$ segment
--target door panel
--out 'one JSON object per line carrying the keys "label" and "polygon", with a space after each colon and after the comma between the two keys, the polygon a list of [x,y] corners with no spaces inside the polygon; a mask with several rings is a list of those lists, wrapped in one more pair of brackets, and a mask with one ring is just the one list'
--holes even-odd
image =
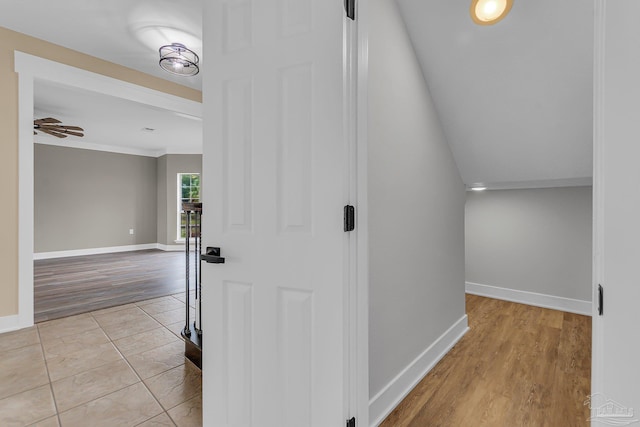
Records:
{"label": "door panel", "polygon": [[342,229],[342,206],[348,202],[348,165],[345,130],[344,35],[344,14],[341,0],[216,0],[205,5],[204,71],[203,245],[220,246],[227,263],[203,265],[203,413],[205,426],[312,426],[323,427],[343,425],[346,418],[345,391],[345,364],[346,320],[344,315],[349,237]]}
{"label": "door panel", "polygon": [[252,385],[252,352],[253,330],[252,295],[252,285],[245,283],[225,281],[223,285],[223,331],[233,332],[224,342],[226,348],[223,348],[225,359],[222,363],[229,369],[226,373],[224,387],[228,395],[229,419],[230,425],[251,425]]}
{"label": "door panel", "polygon": [[311,229],[311,200],[312,190],[311,186],[312,160],[311,154],[312,130],[311,104],[312,100],[312,65],[308,63],[288,67],[278,70],[279,89],[278,100],[279,145],[278,150],[278,215],[280,232],[310,233]]}
{"label": "door panel", "polygon": [[223,181],[224,231],[252,231],[252,208],[252,153],[253,149],[252,128],[252,81],[246,78],[226,81],[223,90],[224,121],[223,126]]}

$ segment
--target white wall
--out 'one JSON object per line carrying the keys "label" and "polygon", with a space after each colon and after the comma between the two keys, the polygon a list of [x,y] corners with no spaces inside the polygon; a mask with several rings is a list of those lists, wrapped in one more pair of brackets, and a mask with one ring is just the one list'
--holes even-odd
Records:
{"label": "white wall", "polygon": [[[592,237],[592,187],[564,187],[538,189],[498,190],[467,193],[465,224],[466,256],[466,280],[471,283],[584,301],[591,301]],[[586,303],[586,309],[590,312],[590,303]]]}
{"label": "white wall", "polygon": [[369,48],[369,172],[370,308],[370,420],[373,425],[393,407],[466,330],[464,290],[464,214],[465,192],[422,73],[395,2],[387,0],[372,0]]}

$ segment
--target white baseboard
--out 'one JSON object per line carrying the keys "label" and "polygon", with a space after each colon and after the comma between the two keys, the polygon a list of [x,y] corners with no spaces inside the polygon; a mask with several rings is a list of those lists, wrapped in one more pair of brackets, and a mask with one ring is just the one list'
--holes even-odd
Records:
{"label": "white baseboard", "polygon": [[[77,250],[58,251],[34,253],[32,258],[35,260],[40,260],[56,258],[60,258],[101,254],[112,253],[126,252],[142,250],[157,249],[165,251],[185,251],[185,244],[166,245],[157,243],[151,243],[149,244],[145,244],[121,246],[83,249]],[[194,246],[192,243],[190,247]]]}
{"label": "white baseboard", "polygon": [[11,332],[22,328],[20,324],[18,315],[12,315],[8,316],[0,317],[0,333]]}
{"label": "white baseboard", "polygon": [[592,315],[592,302],[549,295],[492,286],[468,282],[466,282],[466,293],[535,306],[590,316]]}
{"label": "white baseboard", "polygon": [[[164,251],[185,251],[185,246],[184,244],[180,245],[181,244],[171,245],[157,244],[157,248]],[[189,246],[193,247],[193,244]]]}
{"label": "white baseboard", "polygon": [[95,248],[61,251],[47,252],[33,253],[33,260],[38,260],[69,257],[91,255],[124,252],[153,249],[158,249],[158,243],[151,243],[149,244],[144,244],[120,246]]}
{"label": "white baseboard", "polygon": [[464,315],[401,372],[378,393],[369,401],[369,418],[371,426],[378,426],[409,393],[427,374],[469,330],[468,325],[467,315]]}

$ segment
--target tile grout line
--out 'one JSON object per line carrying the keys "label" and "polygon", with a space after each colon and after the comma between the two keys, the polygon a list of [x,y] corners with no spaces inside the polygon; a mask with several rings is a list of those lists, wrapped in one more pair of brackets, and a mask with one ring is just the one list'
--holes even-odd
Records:
{"label": "tile grout line", "polygon": [[[169,410],[173,409],[192,399],[192,398],[186,400],[186,401],[176,405],[173,407],[165,410],[165,412],[172,423],[177,426],[176,422],[169,413]],[[182,336],[178,335],[173,331],[166,325],[162,324],[165,329],[171,333],[176,336],[184,343],[184,339]],[[186,302],[181,301],[172,294],[171,296],[181,303],[186,307]],[[194,365],[185,355],[185,363],[190,363]],[[161,375],[169,371],[168,370],[161,373],[157,375]],[[161,404],[160,404],[163,408],[165,407]],[[154,394],[149,390],[152,395]],[[146,382],[145,385],[146,388]],[[176,368],[171,368],[174,369]]]}
{"label": "tile grout line", "polygon": [[[155,397],[146,386],[141,378],[135,370],[113,342],[109,336],[102,328],[98,323],[98,325],[100,330],[103,332],[122,359],[133,372],[139,381],[137,383],[131,384],[117,390],[112,391],[103,395],[68,409],[63,412],[67,412],[71,410],[90,403],[94,401],[111,395],[123,390],[136,384],[141,383],[151,394],[156,401],[158,400]],[[61,426],[60,414],[57,410],[57,402],[56,405],[56,409],[59,422]],[[141,422],[143,423],[161,414],[157,414]],[[93,316],[92,312],[87,313],[95,320]],[[107,364],[104,364],[99,367],[105,366]],[[55,394],[54,396],[54,403],[55,401]],[[162,405],[159,406],[163,409]],[[46,357],[45,360],[46,363]],[[52,392],[53,395],[53,389]]]}
{"label": "tile grout line", "polygon": [[[169,414],[169,410],[174,409],[179,406],[191,400],[196,397],[197,397],[197,395],[188,399],[184,402],[178,404],[166,410],[166,412],[172,422],[177,426],[177,424]],[[193,365],[193,367],[199,370],[201,375],[202,371],[201,368],[199,368],[189,359],[185,356],[185,363],[189,363],[189,364]],[[167,326],[163,325],[166,329],[173,333]],[[201,388],[200,392],[201,400],[202,398],[202,390]],[[184,338],[180,336],[179,337],[184,343]],[[185,304],[186,307],[186,303],[182,303]]]}
{"label": "tile grout line", "polygon": [[59,426],[63,426],[60,417],[60,410],[59,412],[56,396],[54,391],[50,374],[46,355],[45,350],[43,345],[39,327],[36,324],[36,330],[37,332],[43,359],[45,364],[45,368],[47,372],[47,376],[49,381],[49,386],[53,401],[56,413],[55,415],[58,421]]}
{"label": "tile grout line", "polygon": [[[100,309],[67,317],[80,316],[85,315],[94,320],[97,326],[86,331],[99,330],[106,336],[108,341],[121,358],[133,372],[135,376],[159,405],[162,411],[139,424],[144,423],[164,413],[174,425],[177,425],[170,415],[168,411],[186,402],[186,401],[167,409],[162,405],[133,366],[116,345],[114,341],[106,332],[96,318],[94,313],[105,309]],[[60,426],[62,426],[61,415],[55,393],[53,387],[53,383],[50,372],[39,325],[43,323],[54,321],[60,319],[53,319],[37,323],[34,326],[38,339],[38,343],[40,348],[47,373],[48,383],[54,405],[55,412],[55,416]],[[158,326],[157,329],[163,328],[184,343],[184,338],[175,332],[166,325],[158,321],[141,307],[134,303],[134,307],[138,308],[149,317],[157,322]],[[67,409],[63,412],[66,412],[118,392],[126,388],[134,385],[135,383],[129,385],[102,395],[83,403]],[[57,379],[58,381],[78,375],[104,366],[112,362],[108,362],[99,366],[80,372]],[[186,304],[174,296],[178,294],[166,295],[186,307]],[[18,347],[7,351],[17,350],[37,344],[34,343]],[[154,377],[165,373],[177,367],[173,367],[154,375]],[[125,337],[120,337],[117,339],[128,338],[137,334],[133,334]],[[193,363],[183,356],[185,363]],[[52,416],[34,422],[38,423],[52,417]],[[30,390],[45,386],[45,383]],[[110,313],[116,313],[121,310],[115,310]],[[186,400],[188,401],[194,397]]]}
{"label": "tile grout line", "polygon": [[[9,398],[13,397],[19,394],[35,390],[46,385],[47,384],[39,384],[41,385],[34,386],[25,390],[14,392],[1,398],[0,401]],[[42,350],[42,345],[39,341],[39,343],[34,343],[11,349],[0,352],[0,357],[5,353],[16,351],[24,349],[28,347],[40,345]],[[46,359],[45,361],[45,367],[48,375],[48,369],[46,365]],[[39,332],[38,337],[40,340]],[[44,359],[44,353],[43,356]]]}
{"label": "tile grout line", "polygon": [[[165,413],[172,423],[176,425],[175,421],[171,417],[168,412],[158,399],[150,389],[137,371],[131,364],[127,358],[120,350],[111,339],[104,329],[103,331],[108,338],[110,343],[112,344],[118,353],[140,381],[140,382],[158,404],[162,411],[160,414],[157,414],[143,421],[137,425],[142,424],[164,413]],[[150,377],[151,378],[165,373],[172,369],[176,369],[174,367]],[[137,308],[141,309],[144,313],[153,318],[153,317],[141,308],[136,305]],[[158,322],[162,327],[170,331],[166,326]],[[94,317],[94,320],[98,321]],[[133,334],[132,336],[137,334]]]}
{"label": "tile grout line", "polygon": [[[87,314],[91,315],[94,320],[95,320],[99,327],[105,334],[109,340],[109,341],[113,343],[113,341],[111,337],[102,326],[97,318],[93,314],[93,312],[88,312]],[[135,308],[139,309],[143,313],[154,321],[160,326],[165,326],[157,320],[152,316],[145,311],[140,307],[136,305],[129,308]],[[134,336],[138,334],[146,332],[145,330],[141,332],[135,332],[130,335],[126,335],[118,338],[116,340],[127,338]],[[116,313],[120,310],[109,313],[103,313],[106,315]]]}
{"label": "tile grout line", "polygon": [[[96,397],[86,402],[84,402],[68,408],[61,412],[65,413],[81,406],[86,405],[94,401],[105,397],[125,389],[126,388],[136,384],[134,383]],[[91,329],[88,331],[92,331],[99,329],[107,338],[109,342],[124,361],[129,365],[127,360],[124,357],[108,335],[103,329],[92,314],[92,312],[85,313],[92,317],[98,326],[98,328]],[[108,364],[117,362],[116,360],[111,362],[107,362],[95,367],[61,378],[55,381],[60,381],[98,369],[102,368]],[[57,402],[55,399],[55,392],[54,394],[54,400],[56,403],[56,408],[59,418],[60,412],[57,407]],[[140,379],[137,374],[134,369],[134,375]],[[50,380],[51,388],[53,382]],[[45,364],[46,362],[46,355],[45,357]],[[53,387],[52,392],[53,394]]]}
{"label": "tile grout line", "polygon": [[[92,370],[100,368],[110,363],[113,363],[114,361],[109,362],[104,362],[101,364],[88,369],[67,375],[57,379],[54,381],[50,380],[51,383],[67,379]],[[100,326],[97,322],[95,323],[99,326],[96,328],[88,329],[82,332],[84,333],[94,331],[99,329],[107,338],[114,348],[116,347],[111,341],[110,337],[106,333]],[[56,337],[59,339],[70,337],[75,334],[69,334]],[[41,344],[43,349],[43,353],[45,360],[45,364],[47,361],[46,355],[41,339]],[[90,313],[83,313],[83,314],[90,315]],[[47,372],[48,370],[48,362],[47,364]],[[68,317],[73,317],[72,315]],[[40,332],[38,328],[38,333]],[[62,411],[67,412],[68,411]]]}

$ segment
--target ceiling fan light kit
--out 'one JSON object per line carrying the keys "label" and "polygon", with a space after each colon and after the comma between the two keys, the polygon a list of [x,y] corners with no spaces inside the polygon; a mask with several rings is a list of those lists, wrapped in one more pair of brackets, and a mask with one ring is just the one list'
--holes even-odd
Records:
{"label": "ceiling fan light kit", "polygon": [[199,66],[198,68],[199,59],[198,55],[193,51],[189,49],[184,45],[179,43],[171,43],[173,44],[163,46],[159,48],[160,59],[159,62],[160,67],[171,74],[188,77],[197,75],[199,72]]}
{"label": "ceiling fan light kit", "polygon": [[493,25],[500,21],[508,14],[511,9],[513,4],[513,0],[471,0],[470,14],[473,21],[479,25]]}

